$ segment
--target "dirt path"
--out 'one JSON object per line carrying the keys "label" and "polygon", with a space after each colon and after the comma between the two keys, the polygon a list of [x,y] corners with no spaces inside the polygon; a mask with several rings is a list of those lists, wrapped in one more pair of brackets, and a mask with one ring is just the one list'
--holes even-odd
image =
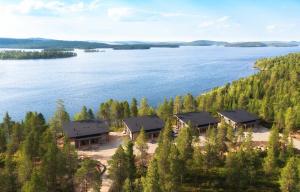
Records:
{"label": "dirt path", "polygon": [[[79,157],[80,156],[89,157],[98,161],[102,163],[101,164],[105,165],[107,169],[106,170],[102,176],[102,181],[101,192],[108,192],[109,189],[112,183],[112,182],[108,177],[108,162],[114,154],[118,147],[123,144],[126,140],[126,136],[125,136],[120,132],[110,132],[109,135],[109,142],[100,146],[95,146],[88,148],[85,150],[78,150]],[[154,143],[148,143],[148,153],[153,154],[158,144]],[[137,154],[137,152],[135,148],[134,149],[134,153]]]}

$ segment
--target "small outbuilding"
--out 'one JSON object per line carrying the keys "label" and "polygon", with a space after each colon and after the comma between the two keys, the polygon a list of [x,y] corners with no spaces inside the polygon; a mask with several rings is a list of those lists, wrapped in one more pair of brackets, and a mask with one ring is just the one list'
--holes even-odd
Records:
{"label": "small outbuilding", "polygon": [[132,141],[133,140],[136,139],[141,129],[143,128],[148,138],[152,140],[156,137],[158,137],[160,132],[164,127],[164,121],[157,116],[155,115],[151,116],[147,116],[131,117],[123,120],[124,126],[124,133],[128,135]]}
{"label": "small outbuilding", "polygon": [[96,120],[85,120],[83,121],[72,121],[63,123],[63,128],[65,135],[66,136],[70,139],[72,143],[74,143],[76,148],[79,148],[83,146],[86,146],[98,144],[103,144],[108,142],[109,138],[109,128],[108,124],[104,121]]}
{"label": "small outbuilding", "polygon": [[256,127],[259,123],[259,117],[245,110],[241,109],[237,110],[234,110],[218,112],[218,114],[220,117],[222,119],[228,124],[235,128],[240,127],[248,128],[252,128]]}
{"label": "small outbuilding", "polygon": [[188,126],[190,124],[191,126],[199,129],[199,132],[205,132],[208,127],[217,127],[219,121],[215,118],[208,112],[203,111],[201,112],[192,112],[180,114],[177,114],[175,115],[176,119],[176,128],[174,131],[176,135],[182,127]]}

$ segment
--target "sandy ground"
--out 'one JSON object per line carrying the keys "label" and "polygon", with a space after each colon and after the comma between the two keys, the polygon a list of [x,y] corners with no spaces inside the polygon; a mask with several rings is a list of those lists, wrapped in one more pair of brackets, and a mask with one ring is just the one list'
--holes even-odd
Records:
{"label": "sandy ground", "polygon": [[[111,158],[115,152],[119,145],[121,145],[126,141],[127,137],[125,136],[120,132],[110,132],[109,137],[109,142],[106,144],[99,146],[93,146],[84,150],[79,150],[78,152],[79,156],[90,157],[94,159],[99,161],[106,166],[108,166],[108,162]],[[270,132],[267,128],[261,127],[260,127],[253,130],[253,141],[255,141],[265,143],[267,142],[270,134]],[[103,176],[101,191],[102,192],[107,192],[112,182],[108,177],[108,171],[106,171]],[[157,143],[150,143],[149,141],[148,146],[148,151],[149,155],[154,153],[156,148],[157,148]],[[300,140],[294,139],[294,147],[300,150]],[[205,140],[205,136],[201,134],[200,139],[201,145],[204,145]],[[134,147],[134,153],[137,154],[137,151]]]}
{"label": "sandy ground", "polygon": [[[91,158],[99,161],[103,164],[108,168],[108,162],[114,154],[117,148],[124,143],[127,139],[128,138],[122,134],[124,133],[118,132],[110,132],[109,135],[109,142],[100,146],[93,146],[85,149],[79,150],[78,151],[79,156],[86,157],[91,157]],[[112,182],[108,177],[108,173],[107,169],[102,178],[102,183],[101,192],[106,192],[108,191],[110,187]],[[148,152],[149,154],[153,154],[157,146],[157,143],[150,143],[149,141],[148,146]],[[135,148],[134,149],[134,153],[137,154],[137,152]]]}

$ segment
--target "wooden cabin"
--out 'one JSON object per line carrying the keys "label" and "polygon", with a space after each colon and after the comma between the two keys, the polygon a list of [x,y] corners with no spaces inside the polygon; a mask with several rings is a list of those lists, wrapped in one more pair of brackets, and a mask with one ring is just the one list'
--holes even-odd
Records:
{"label": "wooden cabin", "polygon": [[65,134],[71,141],[75,146],[75,148],[79,148],[84,146],[97,145],[103,144],[108,142],[109,138],[109,127],[107,123],[103,121],[97,120],[86,120],[82,121],[72,121],[63,123],[63,129]]}
{"label": "wooden cabin", "polygon": [[158,137],[160,132],[164,127],[164,121],[157,116],[155,115],[151,116],[147,116],[133,117],[128,118],[123,120],[124,126],[124,133],[128,135],[129,136],[131,140],[135,140],[137,137],[141,129],[143,128],[147,136],[150,140],[154,140],[154,138]]}
{"label": "wooden cabin", "polygon": [[247,128],[253,128],[259,125],[259,117],[245,110],[241,109],[238,110],[234,110],[218,112],[218,114],[220,117],[222,119],[228,124],[232,126],[234,128],[242,127]]}
{"label": "wooden cabin", "polygon": [[176,128],[174,131],[175,134],[177,134],[181,128],[189,125],[190,124],[191,126],[199,129],[199,132],[204,132],[206,131],[208,127],[217,127],[219,121],[215,118],[208,112],[203,111],[201,112],[193,112],[178,114],[175,115],[176,119]]}

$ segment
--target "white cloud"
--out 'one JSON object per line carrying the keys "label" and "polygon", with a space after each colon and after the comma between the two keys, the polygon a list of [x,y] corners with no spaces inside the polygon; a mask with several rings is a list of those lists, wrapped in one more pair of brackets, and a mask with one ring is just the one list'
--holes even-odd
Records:
{"label": "white cloud", "polygon": [[293,29],[297,26],[295,24],[289,23],[286,23],[282,24],[270,24],[265,27],[265,28],[268,33],[281,33],[290,31],[295,30]]}
{"label": "white cloud", "polygon": [[224,16],[219,18],[215,21],[220,22],[224,22],[228,20],[229,20],[230,17],[228,16]]}
{"label": "white cloud", "polygon": [[271,25],[266,26],[266,30],[269,32],[273,32],[277,27],[277,26],[273,24]]}
{"label": "white cloud", "polygon": [[62,14],[73,13],[92,10],[98,8],[100,5],[100,0],[95,0],[89,3],[84,3],[84,1],[80,1],[75,3],[66,3],[61,0],[23,0],[16,4],[0,4],[0,11],[5,13],[30,15],[31,14],[35,11],[43,11],[45,15],[50,14]]}
{"label": "white cloud", "polygon": [[109,8],[107,11],[107,13],[108,17],[113,18],[111,19],[115,20],[119,21],[130,17],[134,15],[134,10],[132,8],[126,7],[112,7],[114,8]]}
{"label": "white cloud", "polygon": [[229,28],[231,25],[229,21],[230,17],[228,16],[223,16],[221,17],[216,19],[208,20],[202,22],[197,26],[200,28],[209,28],[213,27],[220,28]]}

